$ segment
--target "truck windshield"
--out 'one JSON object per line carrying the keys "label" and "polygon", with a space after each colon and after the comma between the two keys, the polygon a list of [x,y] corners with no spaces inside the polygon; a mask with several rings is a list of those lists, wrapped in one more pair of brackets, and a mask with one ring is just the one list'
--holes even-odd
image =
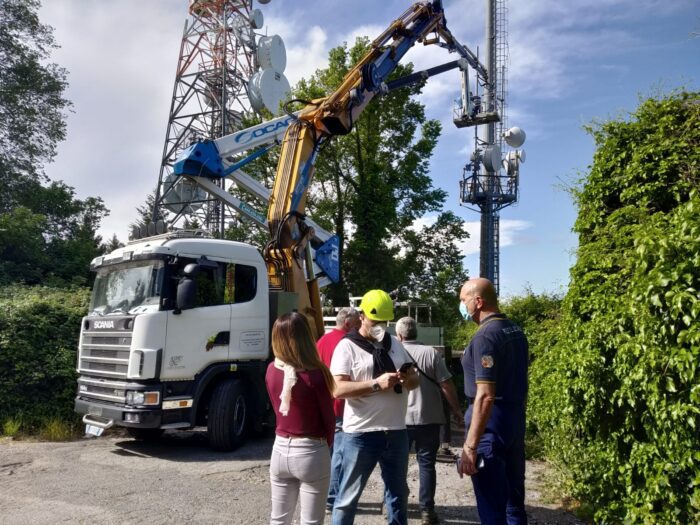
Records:
{"label": "truck windshield", "polygon": [[145,261],[124,263],[98,268],[90,304],[90,315],[100,315],[132,313],[143,311],[158,310],[162,286],[164,265],[163,261]]}

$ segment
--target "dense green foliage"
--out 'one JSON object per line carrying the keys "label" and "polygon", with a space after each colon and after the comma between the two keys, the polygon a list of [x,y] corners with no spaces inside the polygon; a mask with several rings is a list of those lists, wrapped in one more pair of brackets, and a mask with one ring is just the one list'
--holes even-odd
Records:
{"label": "dense green foliage", "polygon": [[697,93],[679,93],[660,100],[645,100],[631,118],[603,123],[590,127],[598,147],[589,174],[576,194],[579,211],[575,229],[579,236],[578,259],[571,272],[571,285],[563,302],[560,327],[537,341],[531,375],[530,418],[542,437],[547,454],[568,474],[568,490],[593,516],[596,523],[686,524],[700,522],[700,270],[700,98]]}
{"label": "dense green foliage", "polygon": [[[426,119],[424,106],[413,98],[420,92],[420,86],[413,86],[376,98],[365,109],[348,136],[337,136],[323,149],[316,162],[317,191],[313,192],[308,201],[310,212],[345,241],[341,255],[346,267],[353,270],[344,274],[347,289],[355,293],[377,287],[392,289],[404,283],[396,258],[400,249],[387,243],[393,234],[399,234],[425,213],[438,210],[445,197],[445,192],[433,188],[428,173],[429,161],[440,133],[439,122]],[[345,76],[369,50],[369,38],[359,38],[351,48],[344,44],[329,51],[329,66],[299,83],[297,94],[301,99],[312,100],[329,95],[339,86]],[[397,66],[392,78],[411,73],[411,64]],[[350,237],[346,223],[349,219],[355,227]],[[366,264],[371,256],[372,264]]]}
{"label": "dense green foliage", "polygon": [[0,406],[0,424],[10,421],[19,421],[22,432],[35,432],[47,421],[58,418],[66,421],[76,421],[76,416],[73,412],[73,401],[76,389],[76,360],[80,323],[87,307],[88,293],[87,289],[55,289],[17,285],[3,289],[0,298],[0,399],[4,400]]}

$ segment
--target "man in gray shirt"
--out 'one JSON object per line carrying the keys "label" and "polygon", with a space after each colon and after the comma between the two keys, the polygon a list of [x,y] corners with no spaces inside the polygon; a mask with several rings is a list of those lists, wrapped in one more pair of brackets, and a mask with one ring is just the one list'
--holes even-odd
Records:
{"label": "man in gray shirt", "polygon": [[417,323],[412,317],[403,317],[396,323],[396,334],[419,369],[420,379],[419,387],[409,392],[406,422],[409,438],[409,448],[414,443],[419,469],[419,501],[422,525],[432,525],[440,522],[435,511],[436,472],[435,467],[436,457],[440,439],[440,425],[445,423],[442,398],[444,394],[454,417],[461,421],[463,415],[450,374],[440,353],[432,347],[424,345],[417,341]]}

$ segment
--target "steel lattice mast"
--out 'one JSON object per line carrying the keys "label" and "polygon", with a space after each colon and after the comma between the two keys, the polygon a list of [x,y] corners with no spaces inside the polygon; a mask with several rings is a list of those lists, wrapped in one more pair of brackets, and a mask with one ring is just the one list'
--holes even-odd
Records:
{"label": "steel lattice mast", "polygon": [[[501,155],[506,145],[518,148],[524,142],[525,134],[520,128],[508,129],[506,112],[507,70],[509,58],[508,45],[506,0],[486,0],[486,64],[489,79],[481,86],[477,83],[475,93],[468,92],[469,86],[463,83],[463,103],[455,114],[455,124],[459,127],[478,125],[475,135],[475,148],[470,160],[465,166],[460,184],[460,203],[475,206],[481,214],[480,245],[480,276],[491,279],[498,293],[500,286],[500,266],[499,262],[500,240],[499,234],[500,210],[516,202],[518,198],[519,176],[519,166],[524,160],[524,152],[520,150],[509,151],[503,159]],[[483,89],[483,105],[480,93],[479,88]]]}
{"label": "steel lattice mast", "polygon": [[262,15],[259,10],[252,10],[252,0],[191,0],[189,6],[190,17],[186,20],[181,43],[153,212],[153,222],[167,213],[164,207],[174,213],[167,221],[171,224],[196,220],[200,225],[222,236],[229,213],[222,203],[203,192],[187,181],[173,176],[172,167],[180,152],[196,140],[218,138],[240,128],[243,115],[251,111],[247,88],[249,80],[257,68],[255,30],[262,26]]}

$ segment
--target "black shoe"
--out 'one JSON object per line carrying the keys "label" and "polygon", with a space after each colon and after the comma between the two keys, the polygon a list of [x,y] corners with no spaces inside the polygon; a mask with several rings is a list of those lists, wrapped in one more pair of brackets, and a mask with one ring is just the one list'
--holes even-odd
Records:
{"label": "black shoe", "polygon": [[440,523],[439,517],[434,510],[425,510],[421,512],[421,525],[436,525]]}
{"label": "black shoe", "polygon": [[457,456],[448,448],[442,448],[437,451],[436,460],[440,462],[451,463],[455,463],[457,460]]}

